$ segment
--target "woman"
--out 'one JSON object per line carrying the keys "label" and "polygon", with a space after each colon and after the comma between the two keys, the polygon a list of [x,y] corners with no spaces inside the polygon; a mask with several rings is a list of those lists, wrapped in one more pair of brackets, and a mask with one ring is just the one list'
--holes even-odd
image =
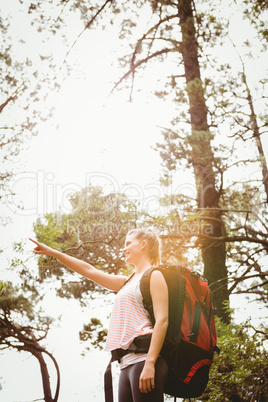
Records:
{"label": "woman", "polygon": [[134,272],[130,279],[126,281],[126,277],[122,275],[111,275],[95,268],[89,264],[48,247],[31,239],[37,245],[33,251],[36,254],[49,255],[56,258],[62,263],[74,271],[108,289],[117,292],[111,317],[105,350],[109,351],[120,348],[126,350],[137,336],[152,334],[150,345],[148,352],[139,354],[129,353],[122,357],[120,364],[121,371],[119,381],[119,402],[164,402],[164,385],[168,372],[167,362],[159,356],[166,334],[168,323],[168,289],[162,273],[156,270],[151,274],[150,288],[154,309],[155,323],[154,328],[143,305],[139,285],[140,280],[143,274],[147,269],[160,263],[160,249],[159,240],[155,232],[150,229],[134,229],[127,233],[124,250],[127,263],[134,265]]}

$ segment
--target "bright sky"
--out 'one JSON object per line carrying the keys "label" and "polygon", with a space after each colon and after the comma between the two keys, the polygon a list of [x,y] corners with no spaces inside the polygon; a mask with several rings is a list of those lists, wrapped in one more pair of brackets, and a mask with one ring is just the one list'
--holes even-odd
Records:
{"label": "bright sky", "polygon": [[[172,117],[172,109],[169,104],[143,93],[136,94],[133,104],[128,103],[126,94],[116,93],[107,99],[111,84],[119,74],[110,63],[117,57],[118,40],[112,29],[104,32],[87,31],[70,54],[74,61],[79,60],[79,66],[85,77],[73,73],[63,85],[59,94],[55,94],[51,97],[56,105],[55,118],[57,126],[50,120],[42,125],[39,133],[20,154],[15,177],[11,184],[16,196],[9,198],[6,209],[2,207],[2,213],[11,217],[14,222],[5,228],[1,227],[2,237],[1,247],[6,251],[1,257],[2,267],[8,266],[7,259],[12,250],[12,242],[19,241],[33,235],[31,226],[38,216],[47,212],[56,211],[60,204],[66,213],[69,207],[66,196],[90,183],[103,185],[108,190],[121,191],[144,202],[148,209],[154,208],[153,196],[163,195],[163,190],[158,183],[160,172],[160,156],[151,148],[160,138],[160,130],[158,126],[167,126]],[[50,294],[47,300],[47,311],[57,315],[67,312],[63,317],[59,328],[52,331],[48,341],[48,350],[53,352],[59,362],[62,373],[62,385],[59,402],[83,402],[94,399],[98,402],[102,401],[102,374],[105,367],[106,358],[99,354],[91,353],[81,360],[80,353],[81,349],[77,343],[79,330],[88,317],[76,304],[54,299]],[[11,352],[1,357],[0,374],[3,389],[0,393],[0,400],[4,402],[29,402],[42,396],[40,373],[36,362],[27,356]],[[38,36],[32,34],[32,28],[27,26],[27,17],[20,13],[13,13],[17,6],[17,0],[0,1],[2,11],[11,12],[16,21],[14,33],[17,37],[25,37],[25,44],[19,48],[17,54],[22,58],[27,51],[32,51],[37,60],[36,50],[40,46],[46,46],[38,41]],[[194,191],[190,174],[182,173],[180,182],[180,186]],[[78,18],[75,23],[69,25],[75,39],[81,28]],[[59,58],[64,56],[59,44],[55,38],[54,45]],[[147,75],[144,84],[149,86],[156,77]],[[11,272],[7,272],[2,268],[1,277],[13,277]],[[28,245],[27,250],[31,252],[32,246]]]}

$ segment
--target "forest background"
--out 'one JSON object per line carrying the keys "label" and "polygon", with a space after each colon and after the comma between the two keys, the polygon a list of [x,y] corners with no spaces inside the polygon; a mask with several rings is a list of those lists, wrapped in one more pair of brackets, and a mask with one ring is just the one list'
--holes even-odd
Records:
{"label": "forest background", "polygon": [[29,235],[113,273],[129,273],[130,267],[125,266],[122,250],[125,235],[129,229],[138,225],[154,226],[162,237],[163,262],[184,264],[194,268],[208,279],[220,319],[218,323],[219,343],[222,350],[213,367],[211,383],[201,400],[266,400],[268,372],[265,366],[267,333],[267,203],[268,199],[267,142],[267,1],[206,2],[178,1],[95,2],[81,1],[47,1],[1,0],[1,106],[0,142],[3,164],[1,170],[1,293],[0,297],[1,397],[5,402],[38,400],[44,394],[44,401],[70,401],[103,400],[102,376],[108,356],[98,350],[103,347],[113,295],[78,277],[47,257],[36,260],[27,241]]}

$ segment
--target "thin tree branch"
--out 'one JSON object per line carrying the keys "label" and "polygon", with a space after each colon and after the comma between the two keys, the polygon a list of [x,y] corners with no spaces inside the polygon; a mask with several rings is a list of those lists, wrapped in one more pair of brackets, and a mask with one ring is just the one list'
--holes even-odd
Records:
{"label": "thin tree branch", "polygon": [[199,235],[199,236],[207,238],[209,238],[218,242],[232,243],[237,242],[241,242],[246,241],[252,243],[262,244],[264,246],[268,247],[268,240],[261,239],[255,238],[257,237],[243,236],[229,236],[223,237],[225,236],[219,237],[212,237],[208,235],[200,234]]}
{"label": "thin tree branch", "polygon": [[152,54],[145,58],[140,60],[131,67],[131,69],[126,72],[114,86],[110,92],[108,96],[109,97],[120,84],[135,70],[141,65],[147,62],[151,59],[160,55],[165,54],[166,54],[173,51],[173,49],[165,48]]}
{"label": "thin tree branch", "polygon": [[11,96],[7,98],[7,100],[0,105],[0,114],[6,106],[11,102],[15,100],[18,96],[21,90],[22,91],[27,88],[26,87],[25,83],[22,83],[15,91]]}
{"label": "thin tree branch", "polygon": [[67,53],[65,59],[64,59],[63,63],[64,65],[70,53],[80,38],[86,30],[90,28],[90,27],[93,23],[97,17],[103,10],[107,5],[108,4],[113,2],[113,0],[106,0],[106,1],[93,17],[90,20],[86,25],[82,32],[80,32],[80,33],[75,40]]}

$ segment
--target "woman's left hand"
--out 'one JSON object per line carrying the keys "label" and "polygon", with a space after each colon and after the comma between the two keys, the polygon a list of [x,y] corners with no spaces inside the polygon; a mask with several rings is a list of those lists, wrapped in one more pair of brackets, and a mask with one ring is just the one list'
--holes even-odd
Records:
{"label": "woman's left hand", "polygon": [[146,393],[150,392],[155,386],[155,368],[153,363],[145,362],[145,364],[140,376],[140,380],[139,387],[141,392]]}

